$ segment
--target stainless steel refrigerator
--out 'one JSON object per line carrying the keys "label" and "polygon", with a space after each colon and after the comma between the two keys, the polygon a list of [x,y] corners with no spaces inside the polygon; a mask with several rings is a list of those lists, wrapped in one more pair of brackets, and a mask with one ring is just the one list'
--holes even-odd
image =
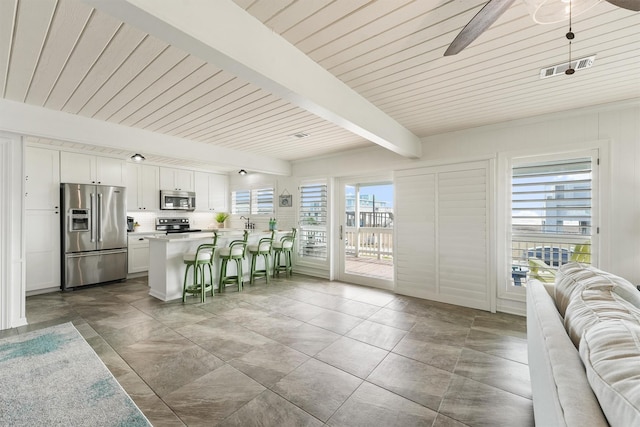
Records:
{"label": "stainless steel refrigerator", "polygon": [[61,286],[62,290],[93,284],[125,279],[127,274],[127,231],[126,208],[126,189],[122,187],[61,183],[61,198],[62,204],[61,227],[62,263],[61,267],[62,277]]}

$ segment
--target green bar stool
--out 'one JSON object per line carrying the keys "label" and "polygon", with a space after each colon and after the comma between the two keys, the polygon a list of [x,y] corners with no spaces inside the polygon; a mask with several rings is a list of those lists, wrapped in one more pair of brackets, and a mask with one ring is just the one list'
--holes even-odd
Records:
{"label": "green bar stool", "polygon": [[[271,252],[275,231],[271,231],[270,237],[261,238],[257,244],[248,245],[247,247],[248,251],[251,256],[250,279],[250,283],[254,284],[256,277],[265,277],[267,285],[269,282],[269,267],[270,261],[269,259]],[[260,270],[256,269],[257,260],[261,255],[264,259],[264,269]]]}
{"label": "green bar stool", "polygon": [[[220,258],[221,264],[219,283],[219,291],[222,292],[227,284],[238,284],[238,291],[241,291],[243,286],[243,276],[242,265],[245,255],[249,231],[245,230],[244,235],[242,240],[232,240],[227,247],[218,249],[218,253]],[[236,275],[227,275],[227,266],[230,261],[235,261],[236,265]]]}
{"label": "green bar stool", "polygon": [[[279,241],[273,242],[273,275],[275,278],[276,272],[278,276],[281,271],[284,271],[287,277],[292,274],[292,253],[294,249],[294,246],[297,229],[293,227],[292,232],[282,237]],[[284,265],[281,265],[281,255],[284,259]]]}
{"label": "green bar stool", "polygon": [[[194,295],[200,295],[203,304],[206,299],[206,292],[210,290],[212,298],[214,294],[213,267],[213,259],[217,241],[217,233],[214,232],[213,242],[209,244],[200,244],[195,252],[183,254],[183,263],[186,265],[183,286],[183,294],[182,299],[185,303],[187,294]],[[188,284],[188,272],[193,267],[193,280],[191,284]],[[205,274],[207,268],[209,271],[210,281],[207,285]]]}

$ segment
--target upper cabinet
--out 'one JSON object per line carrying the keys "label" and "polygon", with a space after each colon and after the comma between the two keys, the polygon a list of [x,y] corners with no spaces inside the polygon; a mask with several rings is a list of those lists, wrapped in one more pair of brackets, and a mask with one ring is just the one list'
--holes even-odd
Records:
{"label": "upper cabinet", "polygon": [[195,172],[195,179],[196,205],[196,211],[205,212],[203,211],[227,212],[228,177],[226,175],[202,173],[203,172]]}
{"label": "upper cabinet", "polygon": [[126,173],[126,163],[124,160],[62,151],[60,154],[60,179],[62,183],[96,184],[122,186],[126,185],[125,181]]}
{"label": "upper cabinet", "polygon": [[147,210],[154,211],[159,210],[159,167],[129,163],[126,167],[127,169],[127,208],[129,211],[140,210]]}
{"label": "upper cabinet", "polygon": [[194,172],[188,170],[168,168],[160,167],[160,190],[194,191]]}
{"label": "upper cabinet", "polygon": [[60,192],[60,178],[59,151],[27,146],[25,150],[25,207],[28,211],[30,209],[47,210],[57,210],[59,206]]}

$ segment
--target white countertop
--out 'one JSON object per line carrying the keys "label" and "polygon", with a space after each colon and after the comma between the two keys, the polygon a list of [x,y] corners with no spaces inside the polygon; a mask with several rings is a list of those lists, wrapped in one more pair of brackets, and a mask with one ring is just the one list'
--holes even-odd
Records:
{"label": "white countertop", "polygon": [[[200,240],[213,238],[213,230],[204,230],[199,232],[185,233],[176,233],[164,234],[150,233],[153,235],[147,236],[148,240],[152,240],[172,242],[180,242]],[[244,230],[242,229],[217,229],[215,230],[219,237],[230,238],[242,238]],[[271,233],[267,230],[249,230],[250,237],[267,236]],[[286,232],[284,231],[277,231],[277,233]]]}

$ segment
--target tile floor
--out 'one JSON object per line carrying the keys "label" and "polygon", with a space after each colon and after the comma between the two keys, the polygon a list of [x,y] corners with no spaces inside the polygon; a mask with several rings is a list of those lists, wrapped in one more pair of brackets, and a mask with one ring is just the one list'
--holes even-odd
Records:
{"label": "tile floor", "polygon": [[65,293],[53,293],[26,298],[29,326],[1,332],[0,336],[36,329],[71,320],[138,405],[155,426],[396,426],[429,426],[440,427],[473,426],[534,426],[527,358],[525,321],[524,317],[490,313],[397,295],[381,290],[301,276],[273,280],[268,287],[263,280],[239,293],[230,289],[202,304],[192,296],[185,305],[180,301],[162,302],[149,296],[146,278]]}

